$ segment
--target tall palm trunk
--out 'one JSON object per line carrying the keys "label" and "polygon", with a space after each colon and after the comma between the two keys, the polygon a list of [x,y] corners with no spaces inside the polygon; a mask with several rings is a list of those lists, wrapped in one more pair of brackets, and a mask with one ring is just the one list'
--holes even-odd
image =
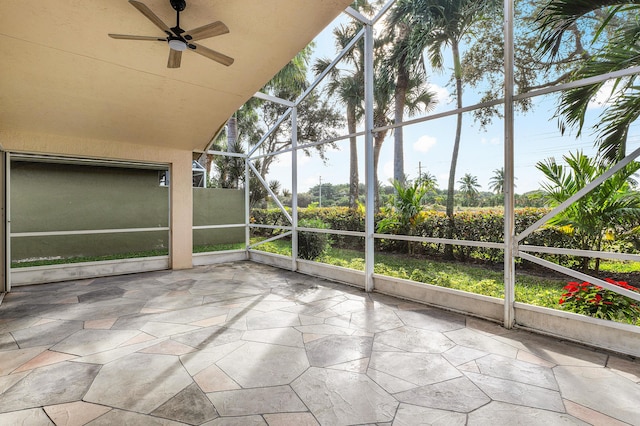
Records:
{"label": "tall palm trunk", "polygon": [[[227,152],[235,152],[235,148],[237,144],[238,136],[238,124],[236,114],[233,114],[229,119],[227,123]],[[227,172],[227,176],[229,188],[238,188],[238,177],[233,174],[229,169]],[[235,161],[235,158],[232,157],[228,157],[227,164],[230,168]]]}
{"label": "tall palm trunk", "polygon": [[[355,208],[359,197],[359,187],[358,164],[357,141],[357,137],[350,137],[350,175],[349,198],[349,208]],[[347,107],[347,125],[349,134],[352,134],[356,132],[356,114],[355,105],[349,104]]]}
{"label": "tall palm trunk", "polygon": [[[455,225],[454,220],[454,198],[455,176],[460,142],[462,123],[462,113],[457,114],[457,123],[448,183],[447,196],[446,213],[448,220],[447,238],[452,239]],[[460,57],[458,42],[455,39],[452,43],[452,49],[454,64],[454,72],[456,88],[456,102],[457,108],[462,108],[462,81]],[[449,259],[453,259],[453,247],[450,243],[445,246],[445,257]]]}
{"label": "tall palm trunk", "polygon": [[[374,149],[373,153],[374,159],[373,167],[374,175],[374,200],[375,212],[379,211],[380,207],[381,207],[379,189],[378,168],[380,154],[382,146],[387,134],[387,129],[376,133],[374,137]],[[379,127],[377,124],[373,127]]]}
{"label": "tall palm trunk", "polygon": [[[394,95],[394,124],[398,125],[403,122],[404,111],[406,102],[406,96],[409,83],[409,71],[406,65],[406,54],[402,54],[398,61],[396,84]],[[404,169],[403,138],[403,127],[394,127],[394,180],[403,183],[405,178]],[[408,31],[406,24],[402,24],[401,31],[399,36],[401,40],[407,39]]]}

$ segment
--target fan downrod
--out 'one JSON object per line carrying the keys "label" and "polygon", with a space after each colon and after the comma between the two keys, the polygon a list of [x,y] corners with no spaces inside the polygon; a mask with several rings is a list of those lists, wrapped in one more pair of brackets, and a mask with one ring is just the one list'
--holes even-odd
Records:
{"label": "fan downrod", "polygon": [[179,12],[183,11],[186,7],[186,1],[184,0],[170,0],[170,3],[173,9]]}

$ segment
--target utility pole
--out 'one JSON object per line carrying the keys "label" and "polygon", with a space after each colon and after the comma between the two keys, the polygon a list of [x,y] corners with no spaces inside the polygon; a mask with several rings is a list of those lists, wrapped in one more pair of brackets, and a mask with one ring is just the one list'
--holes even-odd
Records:
{"label": "utility pole", "polygon": [[319,207],[322,207],[322,179],[320,175],[319,178]]}
{"label": "utility pole", "polygon": [[418,181],[421,181],[422,179],[421,165],[421,161],[419,161],[419,168]]}

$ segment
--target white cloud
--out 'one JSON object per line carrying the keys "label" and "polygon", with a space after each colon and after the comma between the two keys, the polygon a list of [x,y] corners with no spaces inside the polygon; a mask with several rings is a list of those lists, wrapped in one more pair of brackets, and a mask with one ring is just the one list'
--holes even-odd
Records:
{"label": "white cloud", "polygon": [[482,139],[481,137],[481,144],[484,145],[488,145],[486,144],[493,145],[498,145],[502,142],[501,141],[499,138],[495,137],[488,139],[483,137]]}
{"label": "white cloud", "polygon": [[453,100],[450,93],[447,88],[431,83],[427,85],[427,89],[431,92],[435,93],[435,99],[439,105],[451,103]]}
{"label": "white cloud", "polygon": [[614,81],[610,80],[605,82],[598,92],[596,94],[590,101],[587,107],[589,109],[597,109],[606,106],[610,105],[614,102],[617,95],[612,93]]}
{"label": "white cloud", "polygon": [[393,178],[394,171],[393,162],[389,161],[383,164],[383,174],[384,176],[378,178],[385,183],[389,181],[388,180]]}
{"label": "white cloud", "polygon": [[426,153],[437,143],[437,139],[434,137],[426,135],[422,135],[413,145],[415,151]]}

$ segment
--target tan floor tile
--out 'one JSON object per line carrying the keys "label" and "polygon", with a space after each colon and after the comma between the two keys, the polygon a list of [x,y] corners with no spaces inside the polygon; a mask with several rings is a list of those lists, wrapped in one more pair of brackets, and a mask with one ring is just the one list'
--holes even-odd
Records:
{"label": "tan floor tile", "polygon": [[41,367],[76,358],[77,356],[48,350],[43,352],[29,361],[17,368],[13,373],[16,373],[24,371],[30,370]]}
{"label": "tan floor tile", "polygon": [[211,365],[198,373],[193,378],[195,382],[199,385],[202,391],[206,393],[240,389],[242,388],[218,367],[215,365]]}
{"label": "tan floor tile", "polygon": [[48,416],[55,422],[56,426],[81,426],[101,416],[111,410],[111,408],[95,404],[88,403],[81,401],[44,407],[44,409]]}
{"label": "tan floor tile", "polygon": [[627,426],[627,423],[622,422],[603,414],[581,405],[565,399],[563,400],[567,413],[579,419],[594,425],[603,426]]}
{"label": "tan floor tile", "polygon": [[87,329],[110,329],[117,320],[119,318],[109,318],[105,319],[84,321],[84,328]]}

